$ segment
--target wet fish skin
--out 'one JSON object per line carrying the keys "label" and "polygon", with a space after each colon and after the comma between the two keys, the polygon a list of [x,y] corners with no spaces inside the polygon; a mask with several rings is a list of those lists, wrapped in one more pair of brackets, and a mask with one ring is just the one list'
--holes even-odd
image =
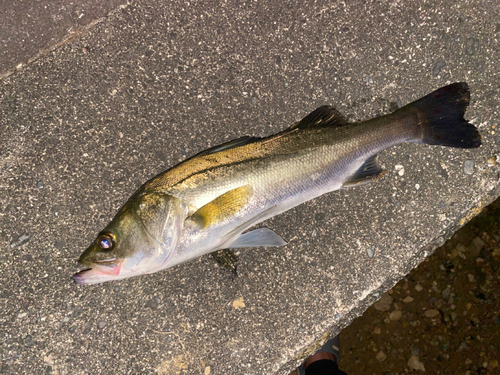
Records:
{"label": "wet fish skin", "polygon": [[328,106],[321,107],[284,131],[266,138],[242,138],[205,151],[158,175],[144,184],[119,211],[116,216],[79,259],[79,263],[92,268],[72,276],[77,284],[87,284],[120,279],[158,271],[220,249],[261,246],[278,246],[286,244],[278,235],[265,227],[246,232],[254,225],[309,200],[332,191],[373,181],[384,173],[375,161],[376,154],[391,146],[406,142],[416,142],[462,148],[479,148],[481,141],[477,129],[463,118],[469,99],[468,85],[464,83],[456,83],[444,87],[388,115],[356,123],[348,123],[338,111]]}

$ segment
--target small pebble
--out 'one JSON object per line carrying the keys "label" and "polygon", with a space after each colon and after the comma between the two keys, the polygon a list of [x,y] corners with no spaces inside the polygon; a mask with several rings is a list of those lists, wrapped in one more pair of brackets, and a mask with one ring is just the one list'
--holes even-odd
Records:
{"label": "small pebble", "polygon": [[371,333],[376,334],[377,334],[377,335],[381,333],[381,331],[380,327],[376,327],[372,330],[374,331]]}
{"label": "small pebble", "polygon": [[29,234],[22,234],[22,235],[18,237],[15,241],[11,242],[10,246],[13,248],[24,245],[29,240],[30,236]]}
{"label": "small pebble", "polygon": [[44,185],[42,181],[38,181],[37,184],[37,188],[41,189],[42,187],[43,189]]}
{"label": "small pebble", "polygon": [[383,351],[379,351],[376,356],[377,361],[381,362],[385,360],[387,357],[387,356]]}
{"label": "small pebble", "polygon": [[463,169],[465,174],[470,175],[471,175],[475,172],[474,171],[475,164],[473,160],[466,160],[464,163]]}
{"label": "small pebble", "polygon": [[105,321],[99,321],[98,323],[98,327],[99,329],[103,329],[107,325]]}
{"label": "small pebble", "polygon": [[403,300],[404,303],[409,303],[413,301],[415,299],[410,296],[408,296],[404,299]]}
{"label": "small pebble", "polygon": [[487,164],[488,162],[488,166],[495,166],[497,164],[496,160],[496,156],[492,156],[488,159]]}
{"label": "small pebble", "polygon": [[439,61],[435,63],[432,70],[432,75],[435,76],[439,75],[440,72],[443,67],[445,66],[445,62],[441,61]]}
{"label": "small pebble", "polygon": [[374,308],[379,311],[388,311],[393,301],[393,299],[390,295],[386,294],[384,294],[378,301],[373,304]]}
{"label": "small pebble", "polygon": [[448,299],[449,295],[450,297],[451,291],[451,290],[449,286],[447,288],[442,291],[442,294],[443,298]]}
{"label": "small pebble", "polygon": [[466,53],[470,55],[473,55],[477,53],[479,49],[479,40],[475,38],[469,38],[466,44]]}
{"label": "small pebble", "polygon": [[400,165],[396,165],[395,168],[395,169],[398,173],[399,176],[403,176],[405,172],[404,166]]}
{"label": "small pebble", "polygon": [[435,309],[429,309],[431,310],[426,310],[424,313],[425,316],[431,318],[435,317],[435,316],[439,315],[439,311]]}
{"label": "small pebble", "polygon": [[476,237],[471,241],[471,245],[473,246],[476,251],[480,251],[486,244],[480,237]]}
{"label": "small pebble", "polygon": [[419,292],[423,290],[423,288],[421,284],[416,284],[414,288],[415,290]]}
{"label": "small pebble", "polygon": [[412,355],[408,361],[407,365],[412,369],[417,370],[425,371],[425,368],[423,363],[418,360],[418,358]]}
{"label": "small pebble", "polygon": [[236,309],[244,308],[245,306],[244,300],[243,297],[241,297],[239,298],[234,300],[232,303],[233,308]]}
{"label": "small pebble", "polygon": [[389,318],[391,321],[395,321],[399,320],[402,316],[402,311],[400,310],[395,310],[390,313]]}
{"label": "small pebble", "polygon": [[473,274],[470,273],[467,275],[469,282],[474,282],[475,280],[475,278]]}

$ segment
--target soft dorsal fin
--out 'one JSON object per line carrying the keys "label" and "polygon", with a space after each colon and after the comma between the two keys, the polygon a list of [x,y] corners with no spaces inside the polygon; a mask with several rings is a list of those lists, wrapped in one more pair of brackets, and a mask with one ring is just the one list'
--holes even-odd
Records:
{"label": "soft dorsal fin", "polygon": [[343,184],[343,188],[351,187],[368,183],[383,176],[386,172],[379,166],[376,160],[376,154],[366,160],[360,168]]}
{"label": "soft dorsal fin", "polygon": [[243,137],[229,141],[220,145],[218,145],[203,151],[197,154],[196,156],[202,156],[234,148],[256,142],[263,139],[259,137],[243,136]]}
{"label": "soft dorsal fin", "polygon": [[318,108],[312,112],[300,121],[292,125],[289,129],[307,129],[315,127],[324,127],[328,126],[337,127],[347,125],[348,123],[344,116],[338,111],[334,108],[328,105],[325,105]]}

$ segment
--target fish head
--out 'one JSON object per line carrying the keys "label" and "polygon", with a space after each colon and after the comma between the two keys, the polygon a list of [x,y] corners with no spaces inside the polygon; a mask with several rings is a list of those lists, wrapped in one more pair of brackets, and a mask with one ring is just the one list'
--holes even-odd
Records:
{"label": "fish head", "polygon": [[135,194],[120,210],[114,218],[85,251],[80,257],[78,262],[89,269],[83,270],[72,277],[77,284],[93,284],[107,281],[123,279],[148,273],[152,273],[164,268],[173,254],[178,243],[184,220],[182,202],[176,198],[162,193],[149,193],[147,194]]}

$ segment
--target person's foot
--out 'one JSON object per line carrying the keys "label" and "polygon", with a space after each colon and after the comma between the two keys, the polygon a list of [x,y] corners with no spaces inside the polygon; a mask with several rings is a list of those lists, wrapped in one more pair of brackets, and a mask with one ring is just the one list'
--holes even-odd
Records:
{"label": "person's foot", "polygon": [[312,355],[307,358],[297,370],[297,375],[304,375],[307,368],[310,364],[320,360],[330,360],[334,362],[337,362],[340,356],[340,343],[338,335],[337,336],[329,340],[317,351]]}

